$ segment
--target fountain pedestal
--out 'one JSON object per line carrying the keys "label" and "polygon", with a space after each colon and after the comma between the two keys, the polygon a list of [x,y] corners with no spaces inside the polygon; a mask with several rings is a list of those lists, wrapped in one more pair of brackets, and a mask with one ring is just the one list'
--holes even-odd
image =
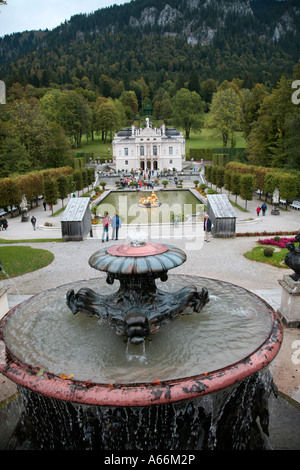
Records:
{"label": "fountain pedestal", "polygon": [[293,328],[300,326],[300,281],[296,281],[289,275],[284,275],[282,280],[278,281],[282,288],[281,306],[278,312],[282,320],[285,325]]}
{"label": "fountain pedestal", "polygon": [[116,279],[120,282],[119,291],[114,295],[106,296],[100,295],[88,288],[81,289],[76,294],[72,288],[67,294],[67,303],[74,315],[78,312],[107,321],[110,326],[115,329],[118,335],[122,335],[129,341],[136,344],[141,343],[151,335],[157,332],[161,324],[177,316],[189,307],[199,313],[209,300],[208,291],[203,287],[200,292],[193,286],[186,287],[175,293],[169,294],[157,288],[155,280],[159,279],[164,283],[168,278],[167,274],[168,270],[180,265],[186,260],[186,254],[174,246],[148,243],[112,246],[98,251],[91,256],[89,263],[93,268],[107,273],[107,283],[112,285]]}

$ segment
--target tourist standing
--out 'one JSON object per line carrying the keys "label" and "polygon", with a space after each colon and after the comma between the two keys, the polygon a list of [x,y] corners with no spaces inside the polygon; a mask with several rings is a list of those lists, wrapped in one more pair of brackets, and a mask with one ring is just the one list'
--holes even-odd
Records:
{"label": "tourist standing", "polygon": [[32,226],[35,231],[36,229],[36,220],[35,216],[32,216],[31,219]]}
{"label": "tourist standing", "polygon": [[121,229],[121,221],[118,215],[119,214],[115,214],[111,221],[112,231],[112,239],[114,240],[118,240],[118,233],[120,227]]}
{"label": "tourist standing", "polygon": [[211,221],[208,214],[206,214],[204,218],[204,222],[205,240],[206,242],[210,242],[211,223]]}
{"label": "tourist standing", "polygon": [[102,242],[104,242],[104,238],[106,237],[106,241],[110,240],[109,239],[108,232],[109,226],[111,222],[111,218],[108,212],[106,211],[104,216],[102,219],[103,229],[102,238]]}

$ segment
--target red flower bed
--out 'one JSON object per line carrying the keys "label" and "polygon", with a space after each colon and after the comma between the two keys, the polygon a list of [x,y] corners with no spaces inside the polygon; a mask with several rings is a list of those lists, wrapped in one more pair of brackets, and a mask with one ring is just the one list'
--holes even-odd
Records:
{"label": "red flower bed", "polygon": [[295,243],[296,242],[296,238],[295,237],[289,238],[285,237],[281,237],[280,240],[276,240],[273,238],[267,239],[261,240],[263,239],[258,239],[259,243],[266,245],[270,245],[277,246],[281,248],[286,248],[286,244],[291,242]]}
{"label": "red flower bed", "polygon": [[250,232],[240,233],[236,233],[236,237],[242,237],[261,236],[276,236],[289,235],[293,235],[298,233],[298,231],[286,232],[281,231],[269,232],[264,231],[262,232]]}

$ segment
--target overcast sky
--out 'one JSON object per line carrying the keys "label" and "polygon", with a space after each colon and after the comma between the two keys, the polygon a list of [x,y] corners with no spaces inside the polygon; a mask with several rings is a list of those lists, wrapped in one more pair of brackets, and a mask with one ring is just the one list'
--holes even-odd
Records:
{"label": "overcast sky", "polygon": [[7,0],[7,6],[0,5],[0,37],[16,32],[22,32],[26,30],[41,29],[43,30],[47,28],[50,30],[61,24],[75,14],[82,13],[90,13],[100,8],[104,8],[115,4],[120,5],[128,2],[131,0]]}

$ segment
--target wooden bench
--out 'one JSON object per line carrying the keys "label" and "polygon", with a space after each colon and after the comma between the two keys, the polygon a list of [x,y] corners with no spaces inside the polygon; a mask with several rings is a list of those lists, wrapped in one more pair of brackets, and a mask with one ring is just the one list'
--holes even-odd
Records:
{"label": "wooden bench", "polygon": [[291,205],[290,203],[290,207],[296,210],[300,210],[300,201],[293,201]]}

